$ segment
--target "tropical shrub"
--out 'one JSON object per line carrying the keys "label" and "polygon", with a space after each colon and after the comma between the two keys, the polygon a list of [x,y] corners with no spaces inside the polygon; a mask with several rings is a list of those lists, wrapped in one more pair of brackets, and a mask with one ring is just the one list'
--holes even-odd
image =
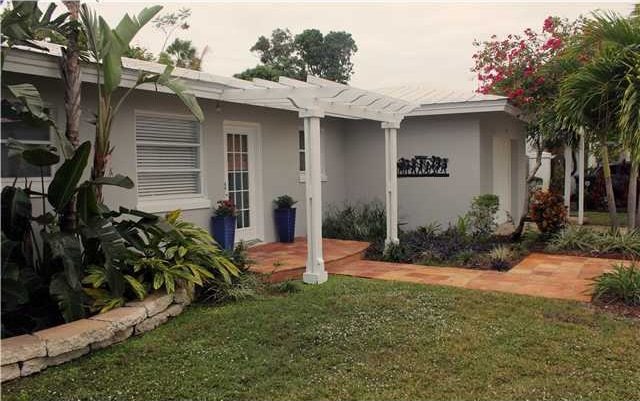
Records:
{"label": "tropical shrub", "polygon": [[539,230],[544,234],[552,234],[557,232],[565,226],[567,221],[567,213],[562,196],[558,194],[548,191],[536,191],[532,197],[530,205],[530,215],[532,219],[536,224]]}
{"label": "tropical shrub", "polygon": [[619,264],[614,266],[613,271],[604,273],[594,279],[592,299],[596,301],[611,302],[621,302],[629,306],[640,306],[640,268],[635,264],[628,266]]}
{"label": "tropical shrub", "polygon": [[480,239],[487,239],[493,234],[497,226],[495,220],[495,216],[499,208],[499,200],[498,196],[491,194],[486,194],[475,197],[472,201],[470,209],[467,215],[472,235]]}
{"label": "tropical shrub", "polygon": [[209,233],[204,229],[194,224],[180,219],[181,213],[178,209],[165,215],[165,221],[171,227],[168,235],[159,230],[153,230],[139,231],[139,237],[132,244],[136,251],[133,258],[129,261],[133,268],[133,272],[151,289],[156,290],[163,289],[168,293],[174,293],[177,283],[183,283],[191,287],[195,285],[203,286],[207,280],[220,279],[226,282],[231,282],[231,276],[238,276],[238,270],[217,245]]}
{"label": "tropical shrub", "polygon": [[377,201],[366,204],[357,204],[355,205],[347,204],[341,209],[330,207],[324,218],[323,225],[323,236],[327,238],[367,241],[374,242],[386,239],[386,217],[385,206]]}

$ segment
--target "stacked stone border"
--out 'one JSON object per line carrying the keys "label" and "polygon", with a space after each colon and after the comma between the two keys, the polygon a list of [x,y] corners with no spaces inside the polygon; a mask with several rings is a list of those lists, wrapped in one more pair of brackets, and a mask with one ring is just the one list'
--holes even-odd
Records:
{"label": "stacked stone border", "polygon": [[164,323],[171,317],[178,316],[192,300],[192,294],[184,288],[178,288],[173,294],[153,293],[141,301],[130,302],[119,308],[94,316],[29,334],[2,339],[0,343],[1,383],[40,372],[50,366],[59,365],[92,352],[123,341],[133,335],[138,335],[154,329]]}

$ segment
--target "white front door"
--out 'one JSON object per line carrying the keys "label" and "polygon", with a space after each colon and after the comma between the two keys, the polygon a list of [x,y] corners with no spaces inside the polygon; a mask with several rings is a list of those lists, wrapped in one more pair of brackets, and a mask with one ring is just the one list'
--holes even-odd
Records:
{"label": "white front door", "polygon": [[227,196],[236,206],[238,210],[236,237],[236,241],[250,241],[258,238],[259,229],[257,195],[257,184],[256,177],[258,142],[258,127],[248,124],[224,124],[225,139],[225,181],[225,187]]}

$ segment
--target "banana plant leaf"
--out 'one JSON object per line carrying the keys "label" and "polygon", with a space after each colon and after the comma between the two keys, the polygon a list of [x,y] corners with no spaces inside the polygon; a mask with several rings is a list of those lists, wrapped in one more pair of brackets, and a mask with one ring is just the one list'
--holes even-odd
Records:
{"label": "banana plant leaf", "polygon": [[84,272],[83,267],[81,243],[78,237],[72,234],[58,232],[54,233],[47,233],[43,234],[43,240],[46,241],[49,250],[50,250],[53,261],[58,260],[62,263],[65,280],[71,289],[77,291],[81,290],[81,283]]}
{"label": "banana plant leaf", "polygon": [[129,177],[119,174],[114,175],[116,176],[109,176],[99,177],[89,182],[94,185],[105,185],[118,186],[123,188],[130,189],[134,187],[133,181]]}
{"label": "banana plant leaf", "polygon": [[29,231],[32,212],[32,205],[27,192],[20,188],[11,186],[7,186],[2,189],[1,198],[1,205],[2,217],[1,221],[2,231],[8,238],[14,241],[22,241]]}
{"label": "banana plant leaf", "polygon": [[104,53],[103,65],[104,79],[104,88],[107,93],[113,92],[120,84],[122,73],[121,59],[133,38],[162,8],[161,6],[145,7],[137,16],[131,17],[127,14],[124,16],[115,29],[110,30],[108,24],[100,17],[100,29],[104,35],[108,38],[109,46],[109,51]]}
{"label": "banana plant leaf", "polygon": [[49,202],[57,211],[61,211],[71,199],[76,191],[78,184],[87,165],[89,156],[91,149],[91,143],[88,140],[79,146],[71,159],[67,159],[56,172],[50,184],[47,196]]}
{"label": "banana plant leaf", "polygon": [[69,286],[67,281],[62,273],[54,274],[49,286],[49,291],[51,295],[57,302],[65,321],[70,322],[85,317],[85,310],[84,306],[85,298],[82,290],[75,290]]}
{"label": "banana plant leaf", "polygon": [[137,85],[140,85],[149,83],[163,86],[169,89],[178,96],[191,112],[200,122],[204,122],[204,114],[198,103],[194,94],[188,92],[187,86],[179,79],[171,76],[174,69],[174,67],[168,64],[162,74],[141,73],[138,78]]}

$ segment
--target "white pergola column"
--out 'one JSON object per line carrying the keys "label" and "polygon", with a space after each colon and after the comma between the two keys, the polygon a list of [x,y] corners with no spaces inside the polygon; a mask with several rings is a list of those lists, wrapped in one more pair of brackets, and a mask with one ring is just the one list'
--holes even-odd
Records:
{"label": "white pergola column", "polygon": [[324,112],[320,110],[302,110],[298,115],[304,119],[305,145],[305,168],[307,237],[307,257],[306,270],[303,276],[303,282],[311,284],[319,284],[327,281],[328,276],[324,264],[322,242],[322,199],[321,176],[321,155],[320,118],[324,117]]}
{"label": "white pergola column", "polygon": [[584,207],[585,173],[585,139],[583,130],[580,134],[579,143],[578,169],[579,171],[579,182],[578,189],[579,193],[578,206],[578,224],[583,226],[584,222]]}
{"label": "white pergola column", "polygon": [[385,178],[386,186],[385,193],[386,215],[386,225],[387,233],[385,243],[386,245],[399,243],[398,234],[398,211],[397,176],[397,131],[401,122],[383,122],[381,125],[385,132]]}
{"label": "white pergola column", "polygon": [[567,210],[567,214],[570,214],[570,207],[571,187],[571,183],[572,157],[572,149],[570,145],[566,144],[564,148],[564,200],[565,206]]}

